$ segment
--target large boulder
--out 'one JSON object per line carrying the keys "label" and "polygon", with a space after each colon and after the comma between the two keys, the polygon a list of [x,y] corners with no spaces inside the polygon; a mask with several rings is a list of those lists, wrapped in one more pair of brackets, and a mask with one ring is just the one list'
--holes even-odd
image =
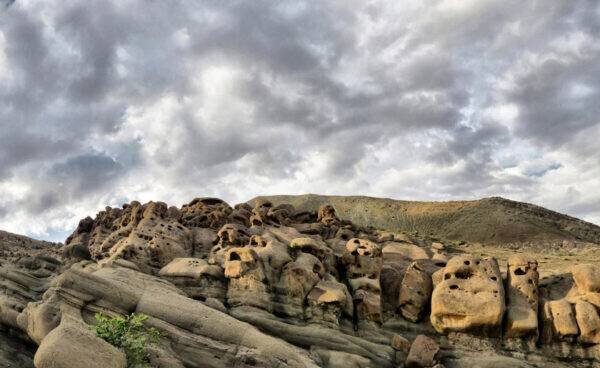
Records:
{"label": "large boulder", "polygon": [[548,308],[551,314],[553,330],[553,336],[565,339],[573,338],[579,334],[579,330],[572,305],[565,299],[556,300],[548,302]]}
{"label": "large boulder", "polygon": [[406,368],[426,368],[433,367],[436,363],[439,346],[434,340],[424,335],[418,335],[412,344],[407,358],[405,364]]}
{"label": "large boulder", "polygon": [[597,310],[595,306],[585,301],[579,301],[575,306],[575,311],[577,324],[580,330],[579,340],[584,343],[599,344],[600,342],[600,318]]}
{"label": "large boulder", "polygon": [[36,368],[104,368],[108,367],[115,368],[123,368],[127,367],[127,361],[124,353],[95,335],[88,327],[85,323],[69,318],[63,318],[59,326],[50,332],[41,342],[34,358],[34,363]]}
{"label": "large boulder", "polygon": [[572,267],[571,271],[573,276],[574,281],[580,293],[593,292],[595,293],[600,292],[600,267],[596,265],[588,264],[580,264]]}
{"label": "large boulder", "polygon": [[413,262],[406,271],[401,284],[399,299],[399,308],[403,317],[412,322],[418,322],[423,318],[429,307],[429,303],[432,291],[432,281],[430,276],[418,262]]}
{"label": "large boulder", "polygon": [[431,324],[439,333],[458,332],[468,332],[481,335],[490,335],[497,334],[501,326],[505,309],[504,292],[502,281],[498,265],[495,259],[491,258],[487,259],[473,256],[456,256],[450,260],[444,269],[443,280],[436,287],[432,294],[431,309]]}

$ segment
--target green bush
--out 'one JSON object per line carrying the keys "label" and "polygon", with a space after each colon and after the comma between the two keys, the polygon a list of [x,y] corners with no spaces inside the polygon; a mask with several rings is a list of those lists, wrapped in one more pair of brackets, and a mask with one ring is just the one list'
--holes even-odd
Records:
{"label": "green bush", "polygon": [[90,327],[97,335],[112,345],[123,350],[127,356],[128,367],[135,368],[149,367],[149,354],[147,346],[150,342],[157,342],[161,336],[160,332],[154,328],[146,328],[143,323],[149,317],[143,314],[133,314],[123,317],[108,317],[98,312],[95,316],[97,324]]}

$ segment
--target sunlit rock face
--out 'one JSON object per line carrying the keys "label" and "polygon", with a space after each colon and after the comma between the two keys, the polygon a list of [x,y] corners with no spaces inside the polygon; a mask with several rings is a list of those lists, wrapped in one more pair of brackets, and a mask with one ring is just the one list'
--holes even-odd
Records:
{"label": "sunlit rock face", "polygon": [[[600,269],[594,263],[574,266],[569,274],[554,291],[540,288],[540,267],[535,259],[516,254],[508,256],[502,271],[496,259],[455,252],[451,245],[403,233],[359,227],[338,216],[334,207],[326,204],[315,211],[297,211],[293,206],[262,201],[232,206],[216,198],[198,198],[178,209],[161,202],[132,202],[119,208],[107,208],[94,218],[84,218],[59,252],[20,256],[10,262],[0,261],[0,331],[32,346],[35,353],[24,366],[61,368],[108,366],[120,367],[126,365],[124,355],[88,330],[98,312],[111,316],[143,313],[149,316],[148,324],[164,332],[162,343],[152,345],[149,364],[153,367],[403,367],[471,367],[473,362],[486,366],[516,367],[557,366],[572,358],[583,368],[600,364],[598,348],[600,341]],[[75,352],[93,349],[103,357],[95,359],[93,354]],[[486,348],[486,357],[473,350],[474,346]]]}
{"label": "sunlit rock face", "polygon": [[438,333],[459,332],[471,332],[475,334],[488,335],[497,333],[501,327],[505,309],[504,287],[496,259],[485,259],[473,256],[458,256],[450,259],[443,272],[443,280],[438,284],[433,292],[431,303],[431,323]]}

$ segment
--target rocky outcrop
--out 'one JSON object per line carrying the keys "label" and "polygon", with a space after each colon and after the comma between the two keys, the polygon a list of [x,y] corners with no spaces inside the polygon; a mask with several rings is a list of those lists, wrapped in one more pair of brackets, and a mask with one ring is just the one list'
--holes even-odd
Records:
{"label": "rocky outcrop", "polygon": [[538,263],[534,260],[517,255],[513,255],[508,258],[507,277],[507,299],[506,328],[506,336],[511,337],[522,337],[530,335],[538,336],[538,293],[539,275],[537,269]]}
{"label": "rocky outcrop", "polygon": [[499,268],[496,260],[471,256],[459,256],[451,259],[443,270],[443,280],[438,284],[433,292],[431,304],[431,324],[439,333],[458,332],[468,332],[481,335],[495,335],[500,331],[505,310],[504,288]]}
{"label": "rocky outcrop", "polygon": [[562,366],[567,359],[573,359],[579,367],[600,365],[600,271],[596,265],[580,265],[572,269],[572,277],[563,279],[560,293],[541,290],[537,261],[517,255],[509,257],[504,276],[496,259],[464,254],[452,254],[444,243],[430,241],[416,236],[361,227],[339,218],[333,206],[322,206],[315,212],[298,212],[292,206],[261,201],[233,206],[214,198],[198,198],[178,209],[159,202],[131,203],[116,209],[107,208],[95,217],[82,220],[61,250],[24,254],[0,261],[0,337],[22,342],[26,355],[19,357],[22,367],[123,367],[127,364],[123,352],[106,343],[89,329],[96,313],[112,316],[139,313],[149,316],[144,323],[161,331],[164,337],[149,346],[151,367],[449,367]]}

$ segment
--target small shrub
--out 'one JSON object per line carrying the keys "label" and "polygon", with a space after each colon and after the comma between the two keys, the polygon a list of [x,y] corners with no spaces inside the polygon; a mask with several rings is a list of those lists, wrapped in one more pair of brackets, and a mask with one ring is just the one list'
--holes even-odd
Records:
{"label": "small shrub", "polygon": [[124,351],[127,357],[128,367],[135,368],[140,368],[149,367],[149,354],[147,346],[150,342],[157,342],[162,335],[159,331],[154,328],[146,328],[143,323],[149,317],[143,314],[133,314],[123,317],[108,317],[98,312],[95,316],[97,324],[90,327],[98,336],[114,346]]}

